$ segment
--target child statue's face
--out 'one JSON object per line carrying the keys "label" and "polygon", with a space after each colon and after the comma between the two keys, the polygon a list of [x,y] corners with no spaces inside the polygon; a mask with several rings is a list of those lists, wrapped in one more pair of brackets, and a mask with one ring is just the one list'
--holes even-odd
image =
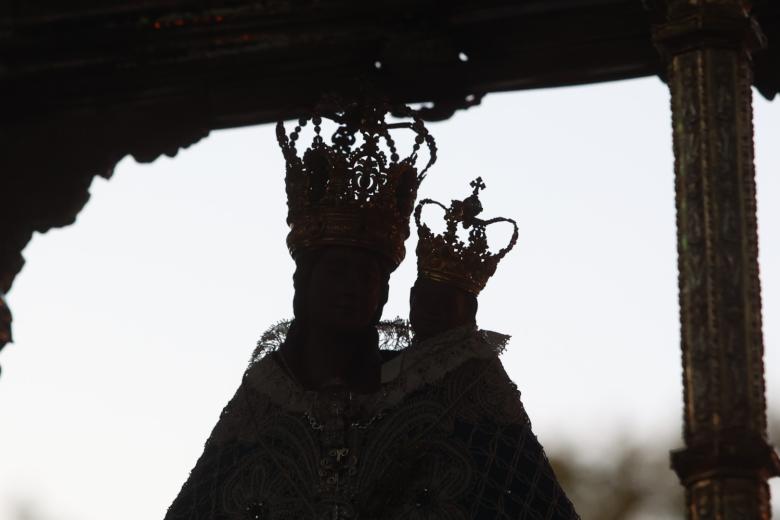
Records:
{"label": "child statue's face", "polygon": [[452,285],[423,278],[418,278],[410,293],[410,322],[416,338],[425,339],[454,328],[475,322],[476,308],[476,298],[468,293]]}

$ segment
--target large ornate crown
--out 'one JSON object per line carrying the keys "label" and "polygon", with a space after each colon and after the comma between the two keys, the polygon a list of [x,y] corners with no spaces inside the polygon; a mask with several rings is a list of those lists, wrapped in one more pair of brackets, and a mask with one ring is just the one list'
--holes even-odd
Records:
{"label": "large ornate crown", "polygon": [[[335,109],[318,111],[308,119],[300,119],[289,137],[281,121],[277,126],[277,137],[286,161],[286,186],[288,201],[288,222],[290,229],[287,239],[288,248],[294,257],[300,251],[327,245],[343,245],[359,247],[375,251],[388,259],[393,269],[399,265],[405,255],[404,243],[409,234],[409,222],[420,183],[436,158],[435,142],[420,119],[409,108],[393,109],[393,114],[404,118],[391,122],[384,120],[391,107],[385,102],[372,101],[338,105]],[[411,130],[414,138],[410,154],[401,160],[391,130]],[[302,131],[310,122],[314,128],[311,143],[301,157],[297,148]],[[424,143],[430,152],[427,163],[419,172],[416,166],[419,149]],[[328,144],[322,136],[324,119],[336,127]]]}
{"label": "large ornate crown", "polygon": [[[451,284],[475,295],[484,288],[489,278],[495,273],[498,263],[515,246],[518,236],[518,228],[514,220],[502,217],[485,220],[477,218],[483,209],[477,193],[486,186],[480,177],[470,183],[473,190],[472,194],[463,200],[453,200],[449,208],[431,199],[423,199],[416,208],[414,215],[419,237],[417,248],[418,266],[418,276]],[[499,222],[507,222],[513,225],[513,233],[508,245],[495,254],[490,254],[486,234],[486,227]],[[443,209],[446,228],[443,234],[434,234],[427,225],[421,222],[422,207],[428,204],[434,204]],[[457,235],[458,224],[469,230],[468,240],[465,244]]]}

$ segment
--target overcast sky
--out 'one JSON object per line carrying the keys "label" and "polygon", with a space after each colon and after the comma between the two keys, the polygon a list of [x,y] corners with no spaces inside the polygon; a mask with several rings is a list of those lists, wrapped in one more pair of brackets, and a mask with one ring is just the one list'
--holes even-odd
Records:
{"label": "overcast sky", "polygon": [[[161,519],[195,462],[222,408],[235,390],[258,336],[273,322],[291,315],[293,263],[286,250],[284,165],[271,125],[218,132],[179,154],[144,166],[126,157],[111,180],[95,179],[91,199],[74,226],[35,236],[25,251],[27,262],[8,298],[13,311],[15,342],[0,354],[3,371],[0,381],[0,518],[9,519],[27,503],[47,520],[116,520]],[[650,443],[679,433],[682,415],[673,176],[668,90],[653,78],[592,86],[489,95],[480,106],[430,126],[439,146],[439,157],[419,193],[445,202],[468,193],[468,182],[479,174],[488,185],[482,197],[486,216],[512,216],[520,225],[520,239],[480,297],[479,325],[514,336],[503,361],[520,390],[538,436],[546,447],[572,446],[587,458],[609,457],[611,442],[626,436]],[[755,98],[760,241],[768,399],[774,415],[780,410],[780,151],[780,105]],[[393,276],[385,318],[408,314],[408,292],[416,272],[413,236],[407,243],[408,258]]]}

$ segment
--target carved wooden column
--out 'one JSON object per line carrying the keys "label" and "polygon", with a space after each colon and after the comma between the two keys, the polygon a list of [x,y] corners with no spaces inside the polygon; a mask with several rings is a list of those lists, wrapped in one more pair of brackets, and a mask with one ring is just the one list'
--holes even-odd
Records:
{"label": "carved wooden column", "polygon": [[672,453],[672,466],[686,488],[688,518],[699,520],[769,519],[771,515],[767,479],[780,473],[778,457],[767,441],[765,396],[753,154],[751,49],[762,42],[762,34],[749,15],[747,2],[739,0],[666,0],[666,22],[654,31],[655,40],[667,61],[667,81],[671,91],[674,141],[684,397],[684,449]]}

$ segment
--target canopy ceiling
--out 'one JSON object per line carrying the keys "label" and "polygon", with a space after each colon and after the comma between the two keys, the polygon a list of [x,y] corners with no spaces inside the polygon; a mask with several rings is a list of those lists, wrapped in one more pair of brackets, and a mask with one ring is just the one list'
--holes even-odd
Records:
{"label": "canopy ceiling", "polygon": [[[141,161],[150,161],[164,153],[172,155],[216,129],[263,123],[301,114],[326,91],[347,90],[362,80],[369,80],[397,101],[434,103],[426,114],[429,119],[447,118],[457,109],[478,103],[481,96],[490,92],[580,84],[662,74],[660,60],[650,36],[662,0],[158,0],[4,0],[0,10],[0,171],[4,196],[0,211],[0,293],[7,293],[23,262],[21,252],[33,232],[70,224],[88,198],[88,189],[94,174],[109,176],[115,164],[128,153]],[[771,45],[780,34],[780,5],[758,1],[754,14],[771,44],[755,54],[755,85],[769,99],[780,90],[780,51]]]}

